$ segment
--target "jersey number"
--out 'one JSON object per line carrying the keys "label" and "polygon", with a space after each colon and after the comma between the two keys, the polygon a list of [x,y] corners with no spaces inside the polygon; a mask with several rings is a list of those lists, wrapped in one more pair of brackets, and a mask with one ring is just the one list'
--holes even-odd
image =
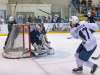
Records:
{"label": "jersey number", "polygon": [[[84,39],[87,40],[88,37],[89,40],[90,38],[87,28],[86,27],[81,30],[83,31],[79,31],[80,36]],[[85,33],[86,34],[83,33],[84,31]],[[87,38],[86,38],[86,37],[87,37]]]}

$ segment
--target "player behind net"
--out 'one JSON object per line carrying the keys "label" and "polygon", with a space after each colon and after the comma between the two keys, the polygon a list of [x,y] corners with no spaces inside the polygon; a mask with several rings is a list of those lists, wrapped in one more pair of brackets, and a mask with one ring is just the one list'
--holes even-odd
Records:
{"label": "player behind net", "polygon": [[97,47],[97,44],[96,39],[93,35],[91,31],[96,31],[96,30],[98,27],[96,23],[89,23],[83,22],[85,23],[79,23],[79,20],[77,16],[71,16],[69,19],[71,29],[70,30],[72,36],[77,39],[81,39],[82,41],[78,48],[77,48],[75,56],[76,58],[77,68],[75,68],[71,71],[76,72],[82,72],[83,70],[83,65],[87,65],[86,66],[91,68],[90,74],[91,73],[92,74],[96,71],[98,66],[96,65],[98,64],[95,64],[89,60],[90,56],[93,54]]}
{"label": "player behind net", "polygon": [[13,24],[16,24],[15,18],[12,16],[10,16],[8,22],[8,36],[7,37],[3,48],[5,49],[5,47],[7,43],[12,30],[13,26]]}
{"label": "player behind net", "polygon": [[32,54],[36,56],[46,54],[51,54],[53,49],[52,49],[48,43],[46,42],[44,34],[42,33],[42,29],[44,29],[40,26],[42,25],[37,24],[39,25],[35,25],[33,29],[31,29],[30,35],[31,43],[34,48],[34,50],[32,50]]}

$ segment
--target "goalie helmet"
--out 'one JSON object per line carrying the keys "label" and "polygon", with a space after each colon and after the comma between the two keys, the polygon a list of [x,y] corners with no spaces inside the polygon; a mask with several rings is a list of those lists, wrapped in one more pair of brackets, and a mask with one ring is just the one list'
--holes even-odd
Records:
{"label": "goalie helmet", "polygon": [[72,16],[69,18],[69,22],[71,27],[75,27],[76,24],[79,23],[79,18],[76,16]]}

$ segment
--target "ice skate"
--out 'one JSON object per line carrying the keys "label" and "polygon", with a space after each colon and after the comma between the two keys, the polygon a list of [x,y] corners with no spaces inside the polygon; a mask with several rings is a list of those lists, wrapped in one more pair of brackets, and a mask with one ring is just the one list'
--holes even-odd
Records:
{"label": "ice skate", "polygon": [[98,67],[95,63],[92,68],[90,73],[92,74],[95,73],[96,69],[97,70]]}
{"label": "ice skate", "polygon": [[83,67],[80,67],[72,69],[73,72],[82,72],[83,71]]}

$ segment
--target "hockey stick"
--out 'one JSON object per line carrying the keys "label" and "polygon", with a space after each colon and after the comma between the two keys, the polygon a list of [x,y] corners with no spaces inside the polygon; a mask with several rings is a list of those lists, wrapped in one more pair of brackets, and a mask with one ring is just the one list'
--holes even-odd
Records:
{"label": "hockey stick", "polygon": [[73,38],[71,34],[69,34],[68,36],[67,34],[67,39],[72,39]]}
{"label": "hockey stick", "polygon": [[98,57],[92,57],[92,59],[96,60],[100,58],[100,55],[96,56]]}
{"label": "hockey stick", "polygon": [[67,39],[72,39],[73,37],[72,36],[68,36]]}

